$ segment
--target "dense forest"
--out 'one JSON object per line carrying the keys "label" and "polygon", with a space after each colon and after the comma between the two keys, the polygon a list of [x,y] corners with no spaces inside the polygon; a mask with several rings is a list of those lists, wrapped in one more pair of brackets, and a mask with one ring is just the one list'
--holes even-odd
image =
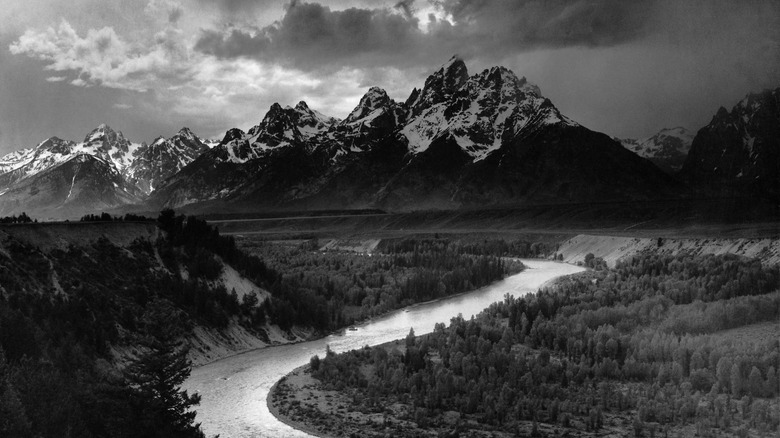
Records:
{"label": "dense forest", "polygon": [[315,239],[309,239],[292,246],[263,242],[246,242],[242,249],[265,260],[276,274],[269,288],[272,296],[267,307],[271,320],[286,329],[295,324],[310,325],[318,329],[331,330],[349,325],[356,321],[409,305],[467,291],[489,284],[509,274],[520,272],[524,266],[518,261],[500,257],[504,252],[494,253],[488,249],[492,242],[481,245],[471,244],[465,248],[446,239],[428,239],[406,238],[382,243],[370,256],[345,252],[319,252],[320,243]]}
{"label": "dense forest", "polygon": [[[523,266],[488,252],[474,254],[451,248],[442,240],[427,242],[408,241],[371,257],[339,253],[321,254],[313,240],[290,247],[264,243],[250,252],[238,248],[235,240],[199,218],[176,215],[173,210],[164,210],[155,221],[160,232],[157,238],[140,238],[123,247],[102,236],[78,245],[42,248],[8,236],[0,245],[0,436],[37,437],[70,437],[201,436],[191,409],[199,398],[177,390],[190,371],[186,340],[195,326],[222,329],[236,323],[264,339],[267,323],[276,324],[285,329],[297,324],[324,332],[411,303],[457,293],[495,281]],[[227,290],[219,280],[227,264],[272,294],[266,301],[251,293],[239,297],[235,290]],[[149,220],[141,216],[114,217],[105,214],[84,216],[81,222],[136,222]],[[75,225],[82,233],[90,224]]]}
{"label": "dense forest", "polygon": [[[260,330],[266,315],[249,296],[240,302],[235,293],[212,281],[222,268],[218,255],[242,261],[245,266],[263,267],[260,261],[232,254],[234,243],[200,220],[175,216],[171,210],[160,215],[159,226],[165,230],[156,241],[138,239],[129,246],[121,248],[102,236],[81,246],[57,247],[45,250],[14,239],[5,240],[0,251],[0,419],[0,435],[21,437],[168,436],[193,437],[202,436],[190,407],[197,404],[199,397],[177,390],[191,370],[184,341],[194,325],[220,328],[232,321]],[[128,356],[117,352],[136,350]]]}
{"label": "dense forest", "polygon": [[[739,436],[780,432],[779,372],[780,366],[780,341],[775,335],[754,337],[738,336],[740,326],[772,328],[780,316],[779,270],[737,256],[683,256],[642,255],[620,263],[613,269],[592,271],[568,278],[556,286],[522,298],[508,297],[469,321],[454,317],[448,327],[439,323],[432,334],[420,337],[409,334],[404,351],[372,348],[312,360],[313,375],[327,387],[352,395],[355,409],[370,412],[387,412],[387,407],[399,402],[407,407],[401,417],[419,428],[455,434],[471,429],[517,434],[597,432],[630,433],[635,436],[712,436],[723,433]],[[413,436],[416,432],[393,430],[394,436]],[[448,412],[460,413],[454,421]]]}

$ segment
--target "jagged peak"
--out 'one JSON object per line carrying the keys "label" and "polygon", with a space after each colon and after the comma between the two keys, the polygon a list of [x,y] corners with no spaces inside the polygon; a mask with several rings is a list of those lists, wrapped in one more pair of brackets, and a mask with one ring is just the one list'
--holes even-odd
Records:
{"label": "jagged peak", "polygon": [[[266,126],[273,123],[278,123],[282,118],[289,120],[289,113],[287,113],[292,109],[288,107],[286,111],[278,102],[274,102],[270,107],[268,111],[265,115],[260,125]],[[258,127],[255,127],[250,130],[250,133],[257,130]]]}
{"label": "jagged peak", "polygon": [[232,128],[228,130],[220,143],[223,144],[229,143],[229,142],[234,140],[243,138],[245,134],[241,129],[237,128]]}
{"label": "jagged peak", "polygon": [[187,137],[193,137],[196,135],[187,127],[183,127],[176,133],[179,135]]}
{"label": "jagged peak", "polygon": [[296,110],[306,112],[310,112],[311,110],[305,101],[302,100],[298,102],[294,108]]}
{"label": "jagged peak", "polygon": [[771,99],[777,99],[780,95],[780,87],[775,89],[764,89],[758,92],[749,93],[741,100],[737,104],[734,108],[739,108],[741,111],[752,112],[759,110],[763,103]]}
{"label": "jagged peak", "polygon": [[468,76],[468,71],[465,63],[459,55],[455,54],[444,64],[440,68],[435,74],[441,74],[442,76],[459,77],[465,76],[466,79]]}
{"label": "jagged peak", "polygon": [[412,105],[417,99],[419,97],[420,91],[418,88],[414,87],[408,98],[406,99],[405,104],[408,107]]}
{"label": "jagged peak", "polygon": [[67,143],[67,141],[63,140],[56,136],[52,136],[39,143],[36,147],[36,149],[46,148],[51,146],[53,144]]}
{"label": "jagged peak", "polygon": [[468,81],[469,77],[467,68],[463,60],[455,54],[448,62],[443,65],[426,79],[424,86],[413,101],[407,100],[408,105],[412,110],[414,114],[418,114],[427,108],[447,100],[454,94]]}
{"label": "jagged peak", "polygon": [[387,94],[385,90],[380,87],[377,86],[373,86],[369,88],[369,89],[363,97],[364,99],[368,96],[372,96],[387,97]]}
{"label": "jagged peak", "polygon": [[104,123],[101,123],[98,127],[91,131],[85,138],[84,142],[88,143],[99,140],[109,140],[120,139],[124,140],[124,137],[121,131],[114,131],[111,127]]}
{"label": "jagged peak", "polygon": [[114,130],[110,126],[105,123],[101,123],[98,127],[92,130],[91,133],[97,133],[99,132],[105,134],[110,134],[115,133],[119,134],[119,132]]}
{"label": "jagged peak", "polygon": [[729,117],[729,113],[727,109],[725,107],[721,106],[720,106],[715,115],[713,119],[713,122],[717,120],[721,120]]}
{"label": "jagged peak", "polygon": [[370,88],[361,98],[358,104],[352,112],[347,117],[343,122],[349,124],[365,117],[370,113],[378,109],[388,107],[394,105],[395,102],[389,97],[384,89],[375,86]]}

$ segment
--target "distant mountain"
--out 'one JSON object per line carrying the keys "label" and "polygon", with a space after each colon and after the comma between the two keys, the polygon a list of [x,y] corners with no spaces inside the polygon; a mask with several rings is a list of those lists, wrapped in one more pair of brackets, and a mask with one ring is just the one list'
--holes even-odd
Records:
{"label": "distant mountain", "polygon": [[208,148],[200,139],[185,128],[169,139],[158,139],[151,145],[134,143],[126,139],[122,133],[102,124],[88,134],[81,143],[51,137],[33,148],[17,151],[0,158],[0,215],[15,214],[23,211],[46,218],[74,217],[84,212],[93,212],[122,205],[141,202],[153,187],[180,170]]}
{"label": "distant mountain", "polygon": [[382,88],[370,87],[353,111],[342,121],[316,114],[303,101],[294,108],[274,104],[259,124],[246,133],[236,129],[228,130],[220,145],[208,151],[151,193],[150,207],[173,206],[204,203],[214,206],[243,205],[272,208],[381,207],[400,210],[514,204],[532,201],[559,202],[675,196],[679,188],[670,178],[605,135],[593,132],[566,117],[532,84],[503,67],[493,67],[470,77],[463,61],[455,56],[427,79],[422,89],[415,89],[404,103],[393,101]]}
{"label": "distant mountain", "polygon": [[675,173],[680,171],[686,159],[692,143],[695,134],[682,127],[667,129],[663,129],[654,135],[643,139],[614,139],[619,142],[627,149],[644,158],[648,159],[661,169],[668,173]]}
{"label": "distant mountain", "polygon": [[776,200],[780,199],[780,88],[748,95],[729,111],[721,107],[708,125],[698,131],[680,175],[691,183],[708,191],[715,191],[724,194],[745,194],[769,196]]}
{"label": "distant mountain", "polygon": [[84,153],[77,153],[58,165],[47,168],[21,179],[0,191],[0,216],[28,212],[34,217],[49,218],[77,217],[84,213],[104,210],[120,205],[140,202],[142,193],[135,187],[128,184],[113,164],[96,156]]}
{"label": "distant mountain", "polygon": [[143,145],[136,153],[132,163],[129,167],[126,175],[129,182],[135,185],[145,193],[150,193],[166,179],[176,173],[203,153],[210,149],[207,144],[185,127],[180,130],[177,134],[168,139],[159,136],[151,145]]}

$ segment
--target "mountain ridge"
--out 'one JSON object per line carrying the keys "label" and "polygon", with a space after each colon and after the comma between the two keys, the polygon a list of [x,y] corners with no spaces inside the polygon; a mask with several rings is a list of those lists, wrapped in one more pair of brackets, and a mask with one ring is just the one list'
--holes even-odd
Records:
{"label": "mountain ridge", "polygon": [[[51,217],[74,217],[86,212],[139,203],[153,190],[154,186],[178,171],[209,147],[186,127],[167,140],[159,136],[150,146],[144,143],[134,143],[125,138],[121,131],[115,131],[106,124],[101,124],[86,135],[83,141],[78,143],[52,136],[32,148],[15,151],[0,158],[0,214],[13,214],[25,211]],[[71,188],[66,194],[65,187]]]}
{"label": "mountain ridge", "polygon": [[[301,100],[294,107],[273,103],[260,121],[246,131],[231,127],[218,142],[203,140],[186,127],[168,139],[159,136],[150,144],[132,142],[103,123],[78,143],[52,137],[31,148],[0,157],[0,214],[18,213],[25,205],[23,188],[38,195],[41,186],[58,195],[31,203],[49,214],[106,208],[153,211],[161,208],[193,206],[198,211],[245,209],[285,210],[378,208],[396,211],[530,205],[540,203],[673,199],[696,195],[690,188],[704,185],[707,178],[734,179],[747,172],[716,176],[688,167],[688,151],[700,136],[728,136],[736,132],[744,139],[748,128],[735,128],[734,114],[761,107],[760,100],[749,96],[731,112],[721,107],[711,124],[719,129],[704,127],[695,137],[683,127],[665,129],[645,139],[617,139],[589,129],[563,114],[533,83],[502,66],[495,66],[470,75],[464,60],[455,55],[432,74],[402,102],[393,100],[381,86],[369,87],[351,112],[343,120],[322,114]],[[75,188],[105,186],[91,201],[77,204],[50,184],[55,181]],[[62,165],[80,154],[92,157],[88,175]],[[757,178],[771,181],[772,169],[766,170]],[[779,124],[771,115],[760,126]],[[79,186],[75,180],[89,176],[91,181]],[[760,138],[757,149],[769,141]],[[53,176],[61,166],[64,175]]]}
{"label": "mountain ridge", "polygon": [[[369,88],[349,116],[307,137],[302,136],[290,109],[274,104],[257,127],[247,133],[230,129],[219,146],[196,160],[186,169],[150,195],[150,204],[155,207],[178,207],[198,202],[253,203],[264,208],[310,208],[336,202],[336,206],[354,208],[374,207],[406,210],[430,207],[457,208],[481,204],[495,205],[553,198],[557,196],[600,198],[599,190],[581,189],[590,185],[589,177],[603,186],[601,192],[613,197],[627,195],[652,196],[652,190],[663,196],[674,196],[677,185],[665,175],[627,154],[609,137],[596,135],[561,113],[550,100],[541,95],[540,88],[503,67],[494,67],[470,76],[462,59],[455,56],[427,78],[422,89],[415,88],[404,103],[395,102],[379,87]],[[502,158],[513,156],[512,149],[525,149],[531,142],[554,143],[553,149],[561,145],[560,139],[566,137],[563,148],[575,154],[578,147],[576,136],[580,135],[602,146],[583,146],[596,156],[571,165],[574,174],[588,175],[584,180],[573,179],[563,186],[547,189],[501,164]],[[534,146],[542,169],[527,169],[536,176],[555,171],[556,163],[550,157],[565,158],[565,152],[546,152],[550,148]],[[643,187],[635,190],[630,185],[617,187],[582,166],[595,166],[604,173],[633,174],[617,180],[638,182]],[[499,172],[495,178],[484,176],[480,172]],[[226,170],[242,177],[222,176]],[[607,155],[619,155],[618,163]],[[237,166],[224,167],[228,160]],[[487,160],[489,165],[477,164]]]}

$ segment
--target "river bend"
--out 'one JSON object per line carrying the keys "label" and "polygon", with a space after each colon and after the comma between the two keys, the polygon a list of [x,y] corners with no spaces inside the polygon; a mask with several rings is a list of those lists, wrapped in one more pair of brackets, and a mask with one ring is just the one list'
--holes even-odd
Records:
{"label": "river bend", "polygon": [[419,335],[431,332],[438,321],[448,325],[451,318],[460,314],[467,319],[509,294],[518,297],[535,291],[545,283],[557,277],[583,271],[580,267],[555,262],[535,260],[521,260],[529,269],[472,292],[399,310],[377,318],[341,335],[334,335],[308,342],[270,347],[251,351],[230,357],[193,369],[190,378],[184,383],[183,388],[201,395],[196,421],[200,422],[207,437],[218,434],[223,438],[250,437],[310,437],[310,435],[296,430],[276,419],[270,412],[266,403],[267,395],[274,383],[297,367],[306,364],[314,354],[323,356],[327,345],[336,353],[387,342],[405,337],[411,328]]}

